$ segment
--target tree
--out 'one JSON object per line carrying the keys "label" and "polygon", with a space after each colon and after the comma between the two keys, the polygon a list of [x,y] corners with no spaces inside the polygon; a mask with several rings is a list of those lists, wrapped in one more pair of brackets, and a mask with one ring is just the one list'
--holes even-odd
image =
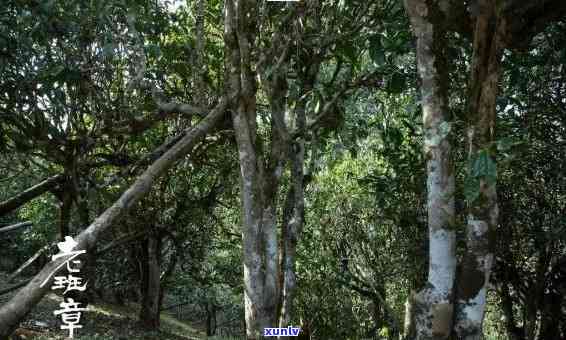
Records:
{"label": "tree", "polygon": [[[341,39],[361,31],[365,22],[369,23],[367,29],[373,29],[376,20],[370,14],[379,12],[380,4],[357,4],[339,9],[344,19],[336,23],[319,21],[317,17],[330,8],[316,2],[289,7],[280,15],[269,15],[272,9],[258,7],[255,3],[247,1],[226,1],[225,6],[224,42],[227,69],[226,84],[240,161],[240,190],[242,209],[242,230],[247,337],[255,339],[261,337],[263,329],[278,324],[284,327],[289,321],[295,284],[293,264],[295,251],[303,222],[303,209],[305,135],[335,111],[337,101],[350,90],[363,86],[375,86],[375,73],[361,75],[357,78],[347,77],[336,85],[333,78],[331,84],[337,92],[324,102],[321,100],[312,124],[307,125],[307,97],[316,87],[316,81],[322,62],[333,54]],[[283,172],[289,161],[291,165],[291,185],[284,205],[282,251],[282,257],[279,261],[279,246],[277,238],[278,198]],[[265,42],[266,47],[260,46],[265,41],[260,37],[268,33],[260,29],[270,22],[259,21],[267,15],[272,22],[271,42]],[[308,29],[319,35],[329,31],[328,41],[306,40]],[[294,111],[286,100],[292,85],[296,86],[298,95],[292,97],[295,101]],[[290,75],[294,68],[298,82],[294,84],[290,83]],[[261,96],[265,96],[268,112],[262,112]],[[292,23],[295,32],[284,32],[285,27]],[[356,53],[350,46],[349,56],[355,61]],[[280,40],[284,43],[284,52],[278,51]],[[259,118],[263,114],[267,116],[265,126]],[[294,121],[294,131],[288,126],[287,121]],[[340,35],[333,32],[338,29],[334,24],[341,28]],[[255,79],[259,73],[259,84]]]}
{"label": "tree", "polygon": [[[423,117],[427,129],[425,147],[433,146],[428,168],[428,205],[432,208],[428,213],[430,235],[429,276],[429,286],[420,292],[415,299],[420,308],[415,314],[416,339],[448,338],[453,330],[460,339],[477,339],[481,337],[487,290],[493,259],[494,246],[493,237],[497,222],[496,168],[494,156],[496,104],[503,49],[522,47],[550,21],[562,18],[565,12],[565,5],[559,2],[543,1],[526,4],[518,1],[507,1],[497,4],[487,1],[477,1],[470,11],[462,4],[452,1],[444,3],[406,0],[405,4],[417,39],[417,58],[422,81]],[[449,136],[451,125],[448,114],[447,89],[443,88],[447,82],[447,65],[445,40],[450,31],[473,37],[473,52],[468,90],[468,136],[467,147],[470,163],[466,183],[468,205],[466,251],[456,280],[455,236],[453,231],[454,225],[454,178],[452,166],[449,160],[451,154]],[[550,6],[556,9],[552,13],[542,11]],[[439,230],[443,237],[434,237]],[[452,319],[454,314],[454,327],[452,331]]]}
{"label": "tree", "polygon": [[[398,338],[404,313],[407,339],[480,339],[485,313],[489,332],[503,315],[506,333],[517,339],[563,338],[564,240],[560,213],[564,207],[562,166],[564,86],[563,21],[566,5],[557,0],[452,1],[408,0],[352,1],[255,2],[250,0],[197,1],[175,9],[166,2],[107,0],[81,4],[74,0],[44,2],[8,0],[0,18],[0,177],[0,229],[2,261],[13,277],[40,271],[34,279],[2,289],[1,294],[27,285],[0,309],[0,336],[7,335],[47,290],[38,286],[59,262],[45,264],[52,241],[73,234],[89,255],[85,268],[92,292],[114,295],[118,304],[130,299],[140,303],[139,318],[145,329],[158,330],[160,310],[190,305],[194,319],[206,320],[207,335],[227,333],[258,340],[266,327],[301,325],[303,337],[338,338],[378,337]],[[491,283],[498,294],[487,294]],[[488,299],[500,302],[486,308]]]}
{"label": "tree", "polygon": [[500,138],[497,144],[500,178],[499,194],[501,198],[496,255],[494,266],[494,281],[503,311],[505,329],[509,339],[559,339],[565,336],[564,299],[564,239],[563,224],[558,216],[564,209],[563,198],[564,176],[559,169],[564,167],[564,149],[561,144],[560,135],[564,125],[564,111],[560,102],[565,95],[562,84],[564,76],[555,65],[559,65],[563,52],[555,47],[563,44],[564,23],[556,23],[546,28],[544,32],[533,40],[534,49],[522,55],[512,55],[503,62],[505,71],[502,77],[509,90],[500,97],[500,102],[509,103],[498,119]]}
{"label": "tree", "polygon": [[[217,124],[224,115],[226,102],[222,100],[209,115],[199,124],[189,130],[183,138],[168,150],[147,169],[117,201],[76,237],[77,245],[74,249],[90,251],[98,240],[100,233],[106,229],[149,191],[154,181],[173,165],[181,157],[185,156],[200,139]],[[47,292],[52,279],[51,273],[64,261],[61,259],[48,263],[35,277],[30,283],[23,288],[6,304],[0,310],[0,336],[8,336],[14,330],[21,318],[27,314],[30,310]],[[40,284],[47,279],[47,284],[40,288]]]}

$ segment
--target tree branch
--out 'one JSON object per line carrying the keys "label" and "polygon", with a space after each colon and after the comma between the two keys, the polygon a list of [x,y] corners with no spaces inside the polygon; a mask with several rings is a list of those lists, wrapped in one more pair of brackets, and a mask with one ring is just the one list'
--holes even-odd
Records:
{"label": "tree branch", "polygon": [[31,281],[31,279],[29,279],[16,284],[10,287],[0,290],[0,296],[11,292],[25,285]]}
{"label": "tree branch", "polygon": [[[307,125],[307,130],[311,130],[317,127],[321,120],[332,111],[335,103],[345,95],[348,91],[364,87],[371,87],[382,86],[383,80],[379,76],[381,72],[375,71],[361,76],[350,82],[344,83],[339,88],[334,94],[330,100],[326,101],[319,114],[311,121]],[[296,130],[291,135],[292,138],[296,138],[300,135],[300,131]]]}
{"label": "tree branch", "polygon": [[115,240],[110,243],[99,250],[95,253],[95,256],[98,256],[116,247],[135,240],[142,237],[146,236],[148,233],[147,231],[142,231],[140,232],[134,233],[126,235]]}
{"label": "tree branch", "polygon": [[13,197],[0,203],[0,216],[6,215],[8,213],[18,208],[33,199],[39,196],[52,188],[59,183],[60,180],[63,179],[63,174],[58,174],[60,175],[53,176],[27,189]]}
{"label": "tree branch", "polygon": [[25,262],[15,271],[11,274],[10,275],[7,279],[8,282],[12,282],[15,278],[17,276],[26,268],[30,265],[45,252],[55,245],[57,243],[52,243],[46,245],[41,248],[31,257]]}
{"label": "tree branch", "polygon": [[34,224],[30,221],[24,221],[26,222],[22,222],[7,226],[0,228],[0,234],[3,233],[15,230],[21,228],[31,226]]}
{"label": "tree branch", "polygon": [[[91,225],[74,238],[78,244],[73,250],[92,250],[102,233],[123,216],[126,212],[149,192],[154,182],[176,163],[179,159],[186,156],[199,141],[222,120],[226,111],[227,101],[223,97],[212,112],[197,125],[190,129],[185,137],[177,143],[150,166],[145,171],[121,196],[116,202],[90,224]],[[63,257],[49,263],[23,288],[9,301],[0,308],[0,338],[6,338],[11,334],[18,324],[42,298],[49,290],[53,279],[53,275],[63,267],[66,259]]]}

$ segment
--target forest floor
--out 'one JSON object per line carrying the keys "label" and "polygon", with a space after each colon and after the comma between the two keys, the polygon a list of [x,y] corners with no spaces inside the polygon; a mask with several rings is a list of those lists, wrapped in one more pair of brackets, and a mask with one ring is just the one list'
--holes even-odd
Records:
{"label": "forest floor", "polygon": [[[137,309],[135,305],[120,306],[104,303],[96,302],[87,306],[87,311],[83,312],[80,323],[83,327],[75,330],[75,339],[84,340],[128,339],[145,339],[149,340],[166,339],[180,340],[193,339],[206,339],[205,333],[189,324],[180,321],[166,312],[161,312],[161,333],[150,333],[141,329],[137,321]],[[66,339],[68,331],[60,329],[60,316],[54,316],[53,311],[60,309],[59,305],[62,301],[62,297],[55,294],[47,294],[20,325],[20,332],[26,335],[25,339],[50,340]],[[0,273],[0,290],[1,290],[14,284],[6,284],[6,273]],[[10,299],[17,291],[0,296],[0,305]]]}

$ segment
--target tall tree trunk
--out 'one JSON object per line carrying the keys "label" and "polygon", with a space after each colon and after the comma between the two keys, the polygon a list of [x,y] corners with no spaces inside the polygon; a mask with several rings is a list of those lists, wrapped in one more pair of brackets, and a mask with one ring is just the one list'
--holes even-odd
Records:
{"label": "tall tree trunk", "polygon": [[[283,210],[280,257],[280,291],[278,317],[279,328],[290,326],[293,313],[293,302],[297,285],[295,267],[297,247],[304,225],[304,215],[305,211],[304,192],[306,186],[304,169],[305,159],[305,141],[307,132],[306,109],[308,97],[314,86],[320,67],[320,61],[314,60],[314,48],[305,46],[301,47],[297,46],[297,50],[301,48],[308,50],[301,59],[301,66],[297,68],[300,91],[299,99],[295,105],[294,130],[297,134],[294,140],[287,136],[287,129],[282,118],[279,124],[284,140],[289,145],[288,156],[290,163],[290,184]],[[285,98],[288,84],[283,70],[279,69],[278,77],[272,85],[273,92],[278,95],[272,97],[273,101],[272,105],[274,113],[279,105],[280,116],[283,117],[284,113]],[[305,11],[298,11],[299,20],[295,24],[295,44],[299,45],[305,33],[304,26],[297,24],[305,21]],[[314,8],[320,5],[314,4],[308,4]]]}
{"label": "tall tree trunk", "polygon": [[[149,253],[148,240],[144,239],[140,241],[139,247],[137,247],[136,251],[138,254],[135,258],[137,262],[138,266],[139,284],[139,295],[141,298],[141,303],[143,304],[146,298],[149,285]],[[142,317],[141,312],[139,318],[141,322]]]}
{"label": "tall tree trunk", "polygon": [[[85,279],[93,289],[88,289],[83,293],[80,301],[86,306],[90,302],[95,299],[96,276],[96,267],[97,255],[96,251],[91,251],[85,254],[85,263],[83,267],[83,276]],[[77,209],[81,226],[80,230],[86,229],[90,223],[90,212],[86,192],[78,190],[78,185],[75,187],[78,194],[77,199]],[[77,181],[76,176],[73,180]],[[76,171],[73,175],[77,175]]]}
{"label": "tall tree trunk", "polygon": [[453,309],[452,295],[456,269],[455,242],[454,177],[449,136],[451,126],[449,120],[446,90],[448,80],[444,53],[445,33],[438,21],[438,16],[432,14],[439,9],[433,6],[433,2],[422,0],[405,0],[405,6],[410,17],[413,31],[417,39],[417,52],[418,70],[422,83],[422,99],[425,146],[428,197],[427,201],[429,240],[429,263],[428,282],[425,288],[415,295],[414,300],[415,304],[414,309],[415,339],[447,339],[451,332]]}
{"label": "tall tree trunk", "polygon": [[174,244],[173,246],[174,248],[173,253],[170,257],[166,269],[162,273],[160,277],[161,285],[159,302],[159,306],[163,306],[163,301],[166,290],[169,286],[171,277],[176,267],[179,255],[179,251],[178,251],[181,247],[180,242],[175,241],[175,237],[172,233],[165,231],[165,233],[169,233],[171,237]]}
{"label": "tall tree trunk", "polygon": [[58,234],[58,240],[63,241],[65,237],[70,235],[70,223],[73,204],[73,199],[71,191],[70,191],[63,187],[61,194],[59,225]]}
{"label": "tall tree trunk", "polygon": [[280,304],[281,308],[279,320],[279,327],[285,327],[290,326],[293,308],[293,303],[296,287],[296,282],[295,267],[297,244],[304,225],[304,165],[306,122],[305,102],[303,101],[297,104],[296,113],[296,128],[299,133],[297,140],[292,144],[294,149],[290,151],[291,164],[291,186],[285,207],[282,228],[281,276],[281,299]]}
{"label": "tall tree trunk", "polygon": [[[277,323],[276,319],[278,294],[278,255],[276,207],[281,165],[280,158],[284,152],[277,149],[283,147],[277,137],[272,140],[270,158],[266,160],[262,151],[264,146],[257,133],[256,90],[255,73],[252,69],[252,44],[255,39],[256,30],[257,2],[244,0],[230,0],[225,2],[225,33],[228,95],[231,100],[232,118],[238,150],[240,169],[240,192],[242,215],[242,229],[244,273],[244,288],[246,335],[248,339],[261,339],[264,328],[275,327]],[[274,136],[278,136],[278,131],[273,129]]]}
{"label": "tall tree trunk", "polygon": [[525,336],[525,340],[536,340],[536,337],[539,320],[538,315],[538,311],[536,307],[537,297],[533,295],[527,297],[523,312],[523,322],[524,326],[523,327]]}
{"label": "tall tree trunk", "polygon": [[498,213],[496,188],[495,141],[496,103],[501,60],[504,47],[502,39],[506,25],[496,12],[496,4],[488,0],[478,0],[479,11],[476,21],[474,36],[470,84],[468,133],[468,153],[471,166],[466,184],[472,193],[477,191],[477,195],[468,195],[468,205],[466,251],[462,263],[457,285],[456,300],[457,306],[454,330],[459,339],[482,339],[482,325],[485,311],[487,291],[494,253],[494,233],[497,225]]}
{"label": "tall tree trunk", "polygon": [[194,79],[195,101],[198,107],[206,107],[207,103],[205,83],[206,67],[204,62],[205,50],[205,0],[198,0],[195,4],[195,19],[196,39],[195,59],[194,63],[197,70],[194,75]]}
{"label": "tall tree trunk", "polygon": [[[121,217],[151,189],[152,184],[181,158],[187,155],[197,143],[201,141],[207,133],[219,123],[225,114],[226,100],[222,97],[215,108],[197,125],[188,131],[186,135],[153,163],[136,180],[120,197],[120,198],[74,239],[79,243],[74,250],[87,250],[87,254],[94,247],[100,235],[104,231]],[[58,267],[64,265],[65,258],[60,258],[55,261],[50,262],[22,289],[0,308],[0,339],[7,338],[16,328],[18,324],[43,297],[50,289],[53,278],[53,273],[58,271]]]}
{"label": "tall tree trunk", "polygon": [[214,336],[216,333],[217,323],[217,319],[216,315],[217,307],[214,301],[207,301],[206,304],[207,319],[206,323],[207,327],[207,336]]}
{"label": "tall tree trunk", "polygon": [[141,267],[146,270],[142,275],[143,280],[141,309],[139,317],[143,328],[150,330],[158,330],[160,325],[160,298],[161,294],[160,277],[160,265],[161,239],[157,232],[153,230],[150,234],[145,244],[148,247],[144,251],[146,254],[146,263]]}
{"label": "tall tree trunk", "polygon": [[541,323],[539,339],[550,340],[558,340],[562,339],[560,327],[561,322],[557,316],[563,314],[562,311],[563,297],[560,293],[552,292],[545,296],[545,302],[544,307],[541,313]]}
{"label": "tall tree trunk", "polygon": [[510,294],[508,284],[507,282],[502,282],[501,285],[499,294],[501,301],[502,312],[505,317],[505,324],[507,335],[510,340],[523,340],[525,339],[523,327],[518,327],[516,322],[514,313],[513,308],[513,301]]}

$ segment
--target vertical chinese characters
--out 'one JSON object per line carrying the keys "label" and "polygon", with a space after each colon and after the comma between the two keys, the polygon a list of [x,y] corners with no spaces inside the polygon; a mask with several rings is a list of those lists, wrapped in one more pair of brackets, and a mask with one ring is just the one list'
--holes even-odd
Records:
{"label": "vertical chinese characters", "polygon": [[[53,274],[63,266],[66,265],[68,273],[67,276],[55,276],[51,290],[64,289],[63,296],[72,290],[82,291],[86,290],[87,283],[83,284],[81,276],[72,274],[81,272],[79,266],[82,261],[74,259],[79,255],[86,253],[86,250],[73,250],[78,244],[71,236],[65,236],[65,241],[58,243],[59,253],[52,256],[52,262],[63,257],[65,261],[57,267],[41,285],[42,288],[49,280]],[[75,329],[82,328],[82,325],[79,324],[82,312],[87,310],[79,307],[80,303],[71,298],[64,298],[64,301],[59,305],[61,309],[54,311],[54,315],[61,315],[61,319],[63,324],[60,328],[69,330],[69,337],[73,338]]]}
{"label": "vertical chinese characters", "polygon": [[83,327],[79,324],[82,312],[87,310],[84,308],[79,308],[79,303],[74,301],[72,298],[66,298],[66,303],[65,301],[60,304],[61,309],[54,311],[54,315],[61,315],[63,325],[61,325],[60,329],[67,329],[69,332],[69,337],[73,339],[74,333],[74,329]]}

